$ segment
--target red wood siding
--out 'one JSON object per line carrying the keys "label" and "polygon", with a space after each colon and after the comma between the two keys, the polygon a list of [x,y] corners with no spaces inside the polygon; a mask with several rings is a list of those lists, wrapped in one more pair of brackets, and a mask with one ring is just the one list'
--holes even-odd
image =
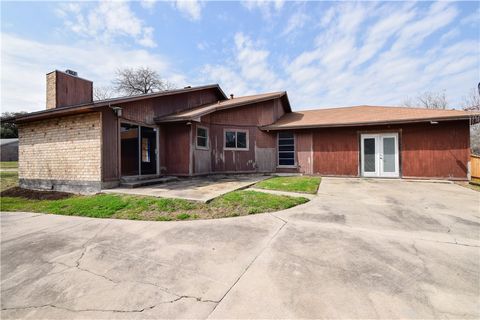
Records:
{"label": "red wood siding", "polygon": [[59,108],[67,106],[71,106],[85,103],[89,103],[93,101],[93,82],[74,76],[69,75],[62,72],[55,71],[56,77],[56,107]]}
{"label": "red wood siding", "polygon": [[402,177],[409,177],[451,179],[467,179],[467,166],[469,159],[469,121],[447,121],[434,125],[426,123],[364,127],[331,128],[313,130],[313,141],[314,159],[313,170],[314,174],[344,176],[359,176],[359,138],[362,133],[399,132],[400,156],[400,173]]}
{"label": "red wood siding", "polygon": [[188,175],[190,170],[189,166],[190,152],[190,126],[185,124],[174,124],[162,126],[161,132],[162,136],[160,140],[162,146],[160,151],[164,154],[160,157],[165,162],[161,162],[161,166],[164,170],[166,174],[177,175]]}
{"label": "red wood siding", "polygon": [[402,127],[401,142],[401,168],[403,177],[421,177],[436,178],[459,179],[467,179],[467,164],[469,160],[470,152],[469,121],[452,121],[450,122],[441,122],[435,125],[428,124],[410,125]]}
{"label": "red wood siding", "polygon": [[109,108],[102,109],[102,181],[109,181],[118,180],[119,176],[119,170],[118,168],[119,164],[118,133],[118,125],[117,118],[113,111]]}
{"label": "red wood siding", "polygon": [[313,131],[313,147],[314,153],[313,174],[346,176],[358,176],[359,148],[358,139],[356,129],[348,128],[329,128],[327,129],[319,129]]}

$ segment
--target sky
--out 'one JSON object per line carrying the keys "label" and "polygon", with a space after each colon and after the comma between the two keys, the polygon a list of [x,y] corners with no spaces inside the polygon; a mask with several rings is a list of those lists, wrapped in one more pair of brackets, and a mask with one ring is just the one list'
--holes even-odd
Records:
{"label": "sky", "polygon": [[117,1],[111,2],[1,2],[1,111],[35,111],[45,109],[45,74],[51,71],[71,69],[77,71],[79,76],[93,81],[95,86],[109,86],[118,68],[146,66],[156,70],[162,77],[179,87],[218,83],[226,93],[237,96],[276,91],[287,91],[293,110],[299,110],[358,105],[398,105],[424,92],[444,92],[451,108],[460,108],[464,97],[475,87],[480,79],[480,2],[378,2],[208,1],[185,1],[159,2],[146,0],[130,2]]}

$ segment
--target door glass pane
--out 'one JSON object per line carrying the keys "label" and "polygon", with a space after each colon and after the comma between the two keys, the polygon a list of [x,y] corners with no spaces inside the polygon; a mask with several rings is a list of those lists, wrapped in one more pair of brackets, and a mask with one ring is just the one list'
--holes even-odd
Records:
{"label": "door glass pane", "polygon": [[383,138],[383,171],[386,172],[394,172],[396,171],[395,164],[395,138],[393,137],[385,137],[387,138]]}
{"label": "door glass pane", "polygon": [[363,162],[364,168],[364,172],[376,172],[375,155],[375,138],[365,138],[364,141],[364,164]]}
{"label": "door glass pane", "polygon": [[156,174],[156,163],[157,165],[156,156],[156,129],[147,127],[141,127],[141,174]]}
{"label": "door glass pane", "polygon": [[139,175],[139,146],[138,142],[139,134],[138,126],[124,123],[122,123],[120,128],[121,142],[121,173],[123,176],[134,175]]}

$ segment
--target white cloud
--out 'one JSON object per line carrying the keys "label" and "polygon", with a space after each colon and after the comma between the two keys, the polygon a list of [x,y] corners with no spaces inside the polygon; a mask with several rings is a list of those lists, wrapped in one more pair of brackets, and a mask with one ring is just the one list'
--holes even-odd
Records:
{"label": "white cloud", "polygon": [[234,35],[234,40],[235,46],[233,50],[233,61],[224,65],[207,65],[202,68],[202,81],[213,82],[218,82],[236,95],[242,95],[255,93],[258,87],[266,88],[270,91],[282,90],[284,83],[275,73],[269,60],[270,52],[252,41],[251,38],[240,32]]}
{"label": "white cloud", "polygon": [[269,19],[271,18],[273,14],[279,13],[282,9],[284,5],[285,1],[283,0],[244,0],[246,1],[242,1],[242,5],[246,8],[251,11],[256,10],[260,10],[261,13],[264,18]]}
{"label": "white cloud", "polygon": [[306,23],[310,20],[310,18],[307,14],[302,11],[297,11],[299,12],[294,13],[288,20],[286,25],[282,33],[282,35],[287,35],[304,27]]}
{"label": "white cloud", "polygon": [[148,47],[155,47],[156,43],[153,39],[153,28],[145,25],[144,21],[137,17],[130,7],[128,3],[123,1],[104,1],[92,6],[87,3],[72,3],[62,4],[57,10],[57,14],[64,19],[64,23],[66,27],[80,36],[105,41],[109,41],[120,36],[133,38],[140,45]]}
{"label": "white cloud", "polygon": [[140,4],[143,8],[151,10],[152,9],[153,9],[157,1],[158,0],[140,0]]}
{"label": "white cloud", "polygon": [[24,39],[14,35],[1,33],[1,45],[1,101],[2,111],[30,111],[41,110],[45,108],[45,74],[55,69],[64,70],[68,68],[77,71],[81,77],[92,80],[95,86],[108,85],[113,79],[117,68],[147,66],[155,70],[164,78],[180,86],[186,83],[184,76],[174,70],[165,57],[157,54],[153,54],[143,49],[128,49],[114,45],[97,42],[89,42],[88,47],[81,43],[68,45],[50,44]]}
{"label": "white cloud", "polygon": [[188,18],[191,20],[200,20],[201,16],[202,6],[202,2],[201,2],[197,0],[176,0],[173,4],[176,9],[178,10]]}

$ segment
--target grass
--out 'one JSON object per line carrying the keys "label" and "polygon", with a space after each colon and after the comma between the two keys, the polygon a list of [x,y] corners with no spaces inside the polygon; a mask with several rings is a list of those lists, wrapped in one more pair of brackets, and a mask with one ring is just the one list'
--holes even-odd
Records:
{"label": "grass", "polygon": [[17,172],[9,171],[0,171],[0,191],[1,191],[14,187],[18,185],[18,174]]}
{"label": "grass", "polygon": [[294,192],[306,193],[315,194],[321,181],[321,177],[297,176],[290,176],[286,177],[274,177],[260,182],[255,185],[255,187],[265,189]]}
{"label": "grass", "polygon": [[282,210],[307,202],[306,198],[275,195],[252,191],[234,191],[216,199],[207,204],[179,199],[173,199],[107,194],[101,194],[89,196],[73,196],[65,199],[55,200],[32,200],[19,197],[0,197],[0,211],[23,211],[102,218],[113,218],[139,220],[149,220],[162,221],[202,219],[228,217]]}
{"label": "grass", "polygon": [[16,161],[9,161],[7,162],[0,162],[0,169],[17,169],[18,167],[18,162]]}

